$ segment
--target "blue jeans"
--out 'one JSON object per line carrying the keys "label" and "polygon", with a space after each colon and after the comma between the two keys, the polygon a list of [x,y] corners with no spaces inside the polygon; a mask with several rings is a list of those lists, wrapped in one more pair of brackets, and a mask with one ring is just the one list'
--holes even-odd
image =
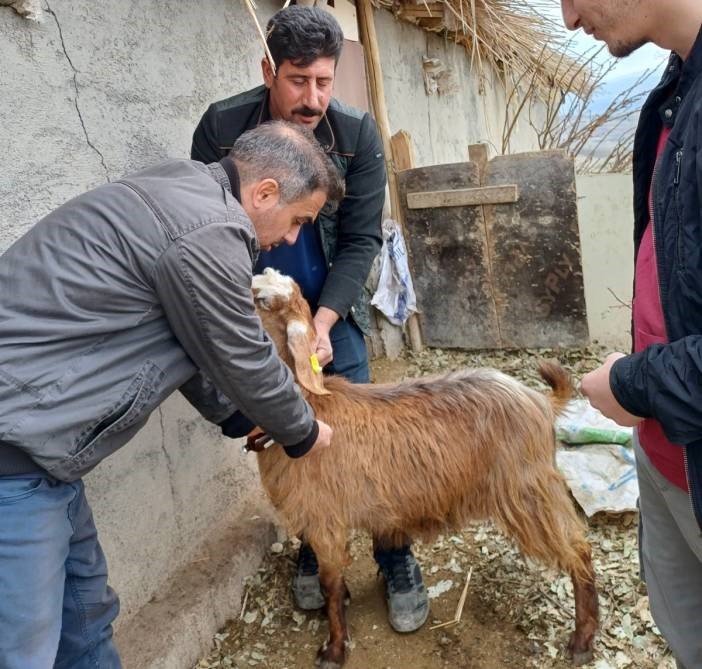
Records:
{"label": "blue jeans", "polygon": [[363,335],[355,323],[349,320],[339,320],[332,328],[330,332],[330,341],[332,346],[333,356],[332,362],[324,368],[324,373],[342,376],[354,383],[369,383],[369,375],[368,355]]}
{"label": "blue jeans", "polygon": [[81,481],[66,484],[46,475],[0,476],[0,668],[9,669],[120,669],[121,663],[112,641],[112,623],[119,611],[118,597],[107,584],[107,567]]}

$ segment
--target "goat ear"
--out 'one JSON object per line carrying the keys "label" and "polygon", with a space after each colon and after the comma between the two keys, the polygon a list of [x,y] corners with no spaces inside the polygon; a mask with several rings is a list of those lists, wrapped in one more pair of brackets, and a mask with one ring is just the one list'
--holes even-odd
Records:
{"label": "goat ear", "polygon": [[324,388],[322,371],[317,361],[312,348],[310,326],[300,320],[290,320],[287,325],[287,344],[294,361],[296,379],[300,386],[312,393],[318,395],[327,395],[332,394]]}

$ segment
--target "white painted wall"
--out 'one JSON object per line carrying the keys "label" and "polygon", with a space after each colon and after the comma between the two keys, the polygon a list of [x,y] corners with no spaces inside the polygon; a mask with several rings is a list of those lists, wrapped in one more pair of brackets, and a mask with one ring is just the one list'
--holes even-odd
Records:
{"label": "white painted wall", "polygon": [[576,180],[582,260],[589,332],[592,339],[614,350],[628,352],[631,346],[630,329],[631,310],[626,305],[631,305],[633,273],[633,188],[631,175],[619,174],[579,175]]}

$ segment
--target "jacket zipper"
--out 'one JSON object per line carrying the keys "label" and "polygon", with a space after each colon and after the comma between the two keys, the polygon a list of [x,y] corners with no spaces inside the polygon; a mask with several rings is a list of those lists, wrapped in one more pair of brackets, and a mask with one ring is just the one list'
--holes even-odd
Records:
{"label": "jacket zipper", "polygon": [[[656,247],[655,224],[655,189],[659,164],[659,160],[657,158],[654,167],[651,184],[651,191],[649,203],[649,211],[652,239],[654,259],[658,269],[658,264]],[[683,446],[684,467],[688,493],[688,499],[693,516],[697,521],[697,515],[695,509],[693,498],[693,492],[689,474],[689,469],[687,447]],[[680,148],[676,153],[676,170],[673,184],[677,187],[680,183],[682,158],[682,151]],[[669,337],[667,325],[663,308],[663,304],[660,281],[660,274],[657,270],[657,284],[659,295],[659,299],[663,316],[663,323],[667,341],[669,341]],[[702,523],[698,520],[698,525],[702,527]]]}
{"label": "jacket zipper", "polygon": [[677,186],[680,184],[681,175],[682,155],[683,152],[682,149],[678,149],[675,156],[676,158],[676,171],[674,181],[674,185]]}
{"label": "jacket zipper", "polygon": [[655,162],[652,176],[649,199],[649,214],[652,238],[653,254],[654,261],[657,269],[656,274],[656,280],[658,291],[659,302],[661,305],[661,310],[663,317],[663,323],[666,339],[669,340],[669,334],[664,311],[660,279],[660,273],[658,270],[658,263],[656,239],[655,224],[655,188],[657,181],[657,176],[660,159],[657,159]]}
{"label": "jacket zipper", "polygon": [[[655,223],[655,188],[657,181],[657,176],[660,159],[657,159],[654,165],[651,184],[649,203],[649,212],[651,229],[654,260],[658,269],[658,263],[656,246]],[[683,447],[685,476],[688,490],[688,497],[693,513],[693,517],[696,517],[692,495],[692,488],[689,477],[687,451],[685,445]],[[660,280],[660,273],[656,271],[657,285],[663,318],[663,324],[667,341],[669,341],[669,334],[663,304]],[[674,180],[676,187],[680,180],[682,150],[676,151],[676,172]]]}

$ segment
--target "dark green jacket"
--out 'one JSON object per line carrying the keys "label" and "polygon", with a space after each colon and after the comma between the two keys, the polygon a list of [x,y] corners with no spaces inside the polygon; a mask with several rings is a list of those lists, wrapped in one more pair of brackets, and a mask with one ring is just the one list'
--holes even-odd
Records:
{"label": "dark green jacket", "polygon": [[[346,319],[349,313],[364,332],[368,331],[368,301],[363,289],[373,260],[379,251],[382,240],[381,219],[386,179],[383,150],[375,124],[369,114],[345,105],[333,97],[326,113],[315,130],[315,135],[345,180],[346,196],[335,213],[323,209],[315,223],[320,236],[329,270],[318,304],[330,308]],[[263,86],[212,104],[204,114],[194,133],[191,154],[192,159],[208,163],[217,161],[227,154],[236,139],[244,132],[270,119],[267,89]]]}

